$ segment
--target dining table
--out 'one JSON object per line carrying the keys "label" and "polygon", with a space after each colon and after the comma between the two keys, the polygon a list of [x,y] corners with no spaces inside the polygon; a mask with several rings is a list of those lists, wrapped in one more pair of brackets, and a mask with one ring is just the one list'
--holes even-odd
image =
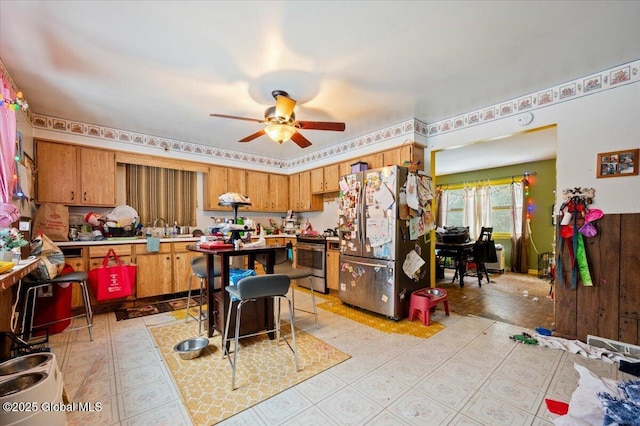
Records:
{"label": "dining table", "polygon": [[[187,250],[199,252],[206,256],[207,264],[207,336],[212,337],[216,329],[222,334],[225,328],[225,316],[231,302],[229,294],[223,289],[230,284],[230,262],[232,258],[241,256],[247,258],[247,269],[254,269],[257,255],[264,254],[266,262],[264,265],[265,273],[273,275],[276,250],[283,250],[284,247],[269,246],[255,247],[241,247],[237,249],[235,247],[209,248],[200,247],[199,244],[187,245]],[[246,330],[241,334],[249,334],[258,330],[273,329],[274,320],[273,311],[273,306],[264,300],[255,302],[260,304],[260,318],[253,318],[253,326],[255,330]],[[219,289],[215,288],[214,256],[220,256],[220,279],[221,285]],[[233,333],[232,326],[229,333]],[[243,318],[243,325],[246,323]]]}
{"label": "dining table", "polygon": [[464,287],[464,277],[466,273],[467,260],[469,256],[472,256],[473,252],[473,248],[475,244],[475,240],[471,240],[463,243],[455,243],[439,241],[436,242],[436,256],[441,257],[447,257],[452,258],[455,262],[456,273],[452,281],[455,281],[456,277],[459,277],[460,287]]}

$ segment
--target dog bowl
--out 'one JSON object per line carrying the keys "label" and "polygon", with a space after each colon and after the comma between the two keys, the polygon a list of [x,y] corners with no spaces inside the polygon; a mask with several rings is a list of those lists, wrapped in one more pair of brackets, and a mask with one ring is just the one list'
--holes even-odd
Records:
{"label": "dog bowl", "polygon": [[427,288],[426,290],[425,288],[425,293],[434,297],[441,297],[445,295],[446,293],[442,289],[432,288]]}
{"label": "dog bowl", "polygon": [[188,360],[196,358],[200,356],[209,343],[209,341],[207,338],[199,337],[185,340],[175,345],[173,349],[183,359]]}

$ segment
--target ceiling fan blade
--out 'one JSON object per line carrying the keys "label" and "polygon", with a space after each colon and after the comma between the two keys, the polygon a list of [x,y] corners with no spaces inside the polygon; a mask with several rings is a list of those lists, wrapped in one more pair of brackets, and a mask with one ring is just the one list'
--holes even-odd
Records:
{"label": "ceiling fan blade", "polygon": [[286,96],[278,95],[276,98],[276,113],[277,117],[281,117],[287,120],[290,118],[294,108],[296,104],[296,101]]}
{"label": "ceiling fan blade", "polygon": [[307,130],[319,130],[340,131],[344,131],[346,127],[345,123],[339,122],[329,122],[307,121],[297,121],[296,127]]}
{"label": "ceiling fan blade", "polygon": [[264,123],[264,120],[249,118],[236,116],[219,114],[210,114],[210,116],[215,117],[233,119],[248,121],[260,123]]}
{"label": "ceiling fan blade", "polygon": [[244,138],[238,141],[241,142],[249,142],[265,134],[265,133],[264,129],[261,130]]}
{"label": "ceiling fan blade", "polygon": [[312,145],[311,142],[298,132],[297,131],[292,135],[291,139],[301,148],[305,148],[308,147]]}

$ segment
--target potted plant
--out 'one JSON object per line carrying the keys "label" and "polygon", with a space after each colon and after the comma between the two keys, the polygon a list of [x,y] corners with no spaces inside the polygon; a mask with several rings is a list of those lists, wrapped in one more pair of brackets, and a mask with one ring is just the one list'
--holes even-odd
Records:
{"label": "potted plant", "polygon": [[28,244],[28,240],[25,240],[23,234],[15,228],[4,228],[0,230],[0,261],[12,262],[13,250],[18,249]]}

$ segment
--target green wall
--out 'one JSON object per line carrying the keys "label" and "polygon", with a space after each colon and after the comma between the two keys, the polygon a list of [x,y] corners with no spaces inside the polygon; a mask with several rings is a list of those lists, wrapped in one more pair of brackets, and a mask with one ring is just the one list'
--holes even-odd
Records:
{"label": "green wall", "polygon": [[[552,223],[552,210],[555,199],[556,175],[556,161],[553,159],[510,166],[442,176],[436,176],[435,181],[437,185],[472,182],[480,180],[504,178],[504,177],[522,175],[526,172],[537,174],[530,177],[529,197],[533,204],[533,210],[531,214],[531,237],[529,271],[537,273],[538,263],[538,252],[554,252],[554,227]],[[511,244],[510,240],[495,238],[495,242],[503,245],[505,252],[506,269],[508,270],[511,251]]]}

